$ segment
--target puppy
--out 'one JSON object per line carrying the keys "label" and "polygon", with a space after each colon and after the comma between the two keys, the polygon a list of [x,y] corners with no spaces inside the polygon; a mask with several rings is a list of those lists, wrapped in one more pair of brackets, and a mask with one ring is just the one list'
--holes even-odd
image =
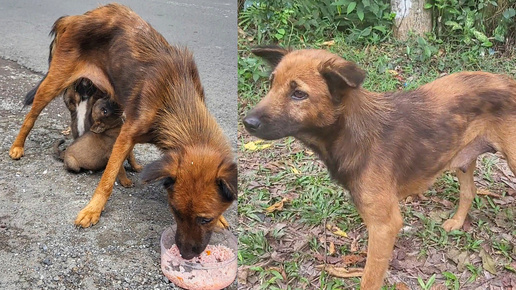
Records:
{"label": "puppy", "polygon": [[288,136],[294,136],[316,152],[326,165],[333,179],[350,191],[353,200],[368,229],[369,234],[367,260],[361,283],[361,289],[380,289],[386,273],[396,237],[403,223],[397,201],[410,195],[424,192],[445,169],[455,170],[460,184],[460,201],[456,214],[442,225],[448,231],[461,228],[476,192],[473,176],[477,156],[486,152],[503,152],[512,171],[516,171],[516,81],[508,77],[484,72],[465,72],[448,75],[412,91],[389,93],[374,93],[361,88],[366,73],[354,63],[323,50],[305,50],[289,51],[279,47],[261,47],[253,50],[254,54],[263,58],[274,67],[271,77],[271,89],[255,108],[248,113],[243,122],[246,128],[251,134],[263,139],[277,139]]}
{"label": "puppy", "polygon": [[145,182],[163,179],[168,195],[169,203],[177,223],[176,243],[183,257],[189,259],[201,253],[208,243],[216,225],[225,223],[222,214],[237,197],[237,168],[230,145],[220,128],[208,111],[204,102],[204,92],[192,54],[187,49],[171,46],[161,35],[129,8],[116,4],[108,4],[81,15],[62,17],[56,21],[51,32],[54,38],[50,47],[50,62],[49,71],[39,85],[31,108],[9,152],[11,159],[20,159],[24,153],[25,140],[39,114],[47,104],[64,90],[79,79],[86,78],[123,109],[126,119],[116,140],[106,168],[89,204],[79,213],[75,221],[76,225],[86,227],[96,224],[112,191],[113,185],[119,170],[136,143],[153,143],[163,151],[163,157],[147,167],[142,176]]}
{"label": "puppy", "polygon": [[[96,171],[103,170],[106,166],[114,144],[118,136],[123,123],[122,112],[116,104],[112,103],[107,99],[98,99],[95,103],[91,111],[93,123],[89,131],[85,133],[77,139],[65,150],[61,151],[59,147],[65,140],[58,140],[54,145],[54,151],[57,157],[64,162],[65,168],[70,171],[78,172],[82,169]],[[119,170],[118,178],[122,186],[126,187],[130,187],[134,184],[127,176],[123,165]],[[136,162],[133,152],[130,153],[127,159],[133,170],[139,172],[142,168]]]}

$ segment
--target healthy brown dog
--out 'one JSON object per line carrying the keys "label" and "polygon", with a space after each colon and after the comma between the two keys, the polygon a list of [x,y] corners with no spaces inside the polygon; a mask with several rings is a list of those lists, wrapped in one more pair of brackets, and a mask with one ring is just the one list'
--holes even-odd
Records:
{"label": "healthy brown dog", "polygon": [[[79,172],[83,169],[96,171],[103,170],[107,164],[114,144],[120,132],[123,121],[121,109],[114,103],[107,99],[98,99],[95,103],[91,111],[93,123],[89,131],[85,133],[77,139],[65,150],[60,151],[59,146],[65,142],[65,139],[56,141],[54,145],[54,151],[57,157],[64,162],[65,168],[70,171]],[[117,176],[122,186],[127,187],[133,186],[132,182],[127,176],[124,166],[122,166]],[[141,167],[136,161],[132,150],[127,159],[132,169],[137,172],[141,171]]]}
{"label": "healthy brown dog", "polygon": [[143,181],[163,180],[168,193],[169,203],[178,224],[176,242],[183,257],[188,258],[194,257],[204,250],[216,225],[225,221],[221,215],[237,197],[237,168],[230,145],[217,123],[207,110],[204,100],[204,92],[192,54],[187,49],[171,46],[161,35],[129,8],[116,4],[110,4],[87,12],[83,15],[62,17],[56,21],[51,32],[54,36],[51,46],[49,71],[38,87],[31,110],[26,117],[20,131],[9,152],[11,158],[18,159],[23,156],[25,140],[41,110],[65,89],[78,80],[84,78],[88,79],[122,108],[126,117],[105,170],[90,202],[78,215],[75,224],[84,227],[96,224],[112,191],[113,185],[119,170],[136,143],[153,143],[163,151],[162,159],[151,164],[144,170]]}
{"label": "healthy brown dog", "polygon": [[509,77],[483,72],[465,72],[448,75],[410,92],[382,93],[369,92],[361,87],[366,73],[355,64],[324,50],[305,50],[289,51],[279,47],[263,47],[252,50],[254,54],[263,58],[274,67],[271,77],[271,90],[244,119],[245,128],[252,134],[262,139],[276,139],[288,136],[294,136],[316,152],[326,165],[332,177],[349,191],[367,227],[369,234],[367,261],[361,283],[361,289],[379,289],[383,283],[397,234],[404,224],[397,201],[410,195],[424,192],[445,169],[456,170],[460,186],[460,201],[456,214],[442,225],[448,231],[461,228],[476,192],[473,176],[477,156],[483,153],[499,151],[504,154],[512,171],[516,171],[516,82]]}

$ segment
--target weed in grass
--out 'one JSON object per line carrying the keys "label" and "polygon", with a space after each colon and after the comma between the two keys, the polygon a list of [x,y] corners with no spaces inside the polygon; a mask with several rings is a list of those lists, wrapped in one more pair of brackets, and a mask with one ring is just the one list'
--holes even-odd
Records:
{"label": "weed in grass", "polygon": [[263,255],[271,249],[266,239],[263,231],[254,232],[239,232],[239,247],[238,254],[239,264],[244,265],[252,265],[258,262]]}
{"label": "weed in grass", "polygon": [[434,274],[429,278],[427,282],[423,282],[425,281],[419,277],[417,278],[418,282],[422,289],[427,290],[431,289],[433,285],[435,282],[436,275]]}
{"label": "weed in grass", "polygon": [[494,240],[492,244],[493,248],[497,250],[505,257],[511,262],[512,260],[511,254],[513,249],[512,244],[508,242],[505,240]]}
{"label": "weed in grass", "polygon": [[475,267],[475,266],[470,264],[466,264],[467,271],[468,270],[471,274],[472,275],[468,278],[467,283],[471,283],[473,282],[482,274],[483,270],[481,265],[477,266],[479,267]]}
{"label": "weed in grass", "polygon": [[456,275],[450,272],[447,271],[442,273],[442,275],[446,278],[445,285],[449,289],[457,290],[460,289],[460,284],[459,280],[456,276]]}

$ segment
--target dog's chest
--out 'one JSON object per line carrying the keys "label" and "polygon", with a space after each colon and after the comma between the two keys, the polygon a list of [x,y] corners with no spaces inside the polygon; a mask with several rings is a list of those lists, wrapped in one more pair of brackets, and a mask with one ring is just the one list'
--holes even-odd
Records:
{"label": "dog's chest", "polygon": [[82,136],[85,132],[85,124],[87,112],[87,100],[81,100],[78,105],[77,108],[77,128],[78,136]]}

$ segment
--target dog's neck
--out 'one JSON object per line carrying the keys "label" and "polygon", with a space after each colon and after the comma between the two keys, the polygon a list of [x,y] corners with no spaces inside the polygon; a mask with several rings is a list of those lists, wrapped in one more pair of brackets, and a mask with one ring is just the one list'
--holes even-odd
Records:
{"label": "dog's neck", "polygon": [[[159,113],[156,119],[154,140],[159,148],[164,151],[187,147],[204,146],[215,147],[230,154],[231,148],[221,129],[216,122],[214,118],[209,112],[201,96],[190,96],[188,100],[168,103]],[[190,89],[190,94],[194,91]]]}
{"label": "dog's neck", "polygon": [[299,134],[294,136],[317,153],[328,169],[332,178],[336,180],[347,189],[353,191],[356,185],[353,183],[361,173],[366,164],[368,156],[375,141],[379,136],[389,114],[390,106],[386,103],[381,94],[373,93],[361,88],[354,90],[346,96],[342,103],[336,110],[336,119],[334,123],[319,130]]}

